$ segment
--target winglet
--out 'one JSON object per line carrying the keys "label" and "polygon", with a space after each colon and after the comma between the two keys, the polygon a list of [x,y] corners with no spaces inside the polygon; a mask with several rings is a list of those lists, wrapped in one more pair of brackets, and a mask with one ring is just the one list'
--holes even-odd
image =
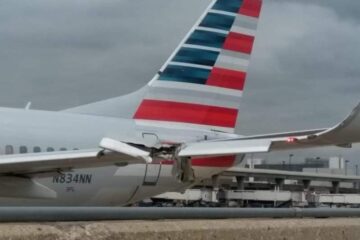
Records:
{"label": "winglet", "polygon": [[345,127],[354,121],[359,114],[360,116],[360,101],[358,104],[349,115],[345,120],[333,128],[338,128]]}
{"label": "winglet", "polygon": [[26,105],[25,108],[25,110],[30,110],[32,104],[33,103],[29,101]]}
{"label": "winglet", "polygon": [[287,143],[281,139],[274,139],[271,150],[283,150],[299,148],[317,147],[334,145],[332,146],[346,147],[348,148],[352,146],[352,143],[360,143],[360,102],[353,110],[344,120],[333,127],[327,129],[314,134],[301,136],[295,144],[291,144]]}

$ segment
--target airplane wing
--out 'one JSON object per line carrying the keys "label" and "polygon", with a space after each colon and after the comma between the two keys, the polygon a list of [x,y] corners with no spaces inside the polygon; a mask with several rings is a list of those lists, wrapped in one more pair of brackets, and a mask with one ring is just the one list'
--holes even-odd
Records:
{"label": "airplane wing", "polygon": [[[178,150],[177,157],[218,156],[253,153],[264,153],[273,151],[315,147],[336,145],[342,147],[350,147],[352,143],[360,142],[360,103],[347,118],[336,126],[326,129],[310,130],[286,133],[250,136],[192,143],[188,143],[184,145]],[[145,151],[135,146],[112,139],[105,138],[99,143],[99,148],[84,150],[42,153],[26,154],[6,155],[0,156],[0,174],[25,174],[63,171],[78,168],[85,168],[106,166],[113,165],[122,165],[151,162],[150,152]]]}
{"label": "airplane wing", "polygon": [[351,147],[353,143],[357,143],[360,142],[360,103],[357,106],[345,120],[331,128],[325,129],[309,130],[285,133],[284,133],[250,136],[243,137],[201,142],[185,144],[178,152],[178,157],[214,156],[216,156],[253,153],[262,153],[281,150],[286,150],[317,147],[328,146]]}
{"label": "airplane wing", "polygon": [[149,153],[133,146],[111,139],[104,138],[101,142],[99,148],[94,149],[71,151],[52,152],[44,153],[24,154],[6,155],[0,156],[0,174],[13,174],[15,175],[37,173],[56,172],[80,168],[87,168],[114,165],[124,165],[140,163],[148,163],[152,161]]}

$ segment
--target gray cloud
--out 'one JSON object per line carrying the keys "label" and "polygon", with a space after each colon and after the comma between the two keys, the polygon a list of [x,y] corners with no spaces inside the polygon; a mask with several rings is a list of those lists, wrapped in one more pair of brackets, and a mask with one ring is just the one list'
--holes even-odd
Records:
{"label": "gray cloud", "polygon": [[[359,80],[360,72],[356,64],[360,58],[360,52],[358,45],[360,37],[359,22],[344,18],[336,11],[337,5],[332,5],[327,1],[313,3],[300,1],[266,1],[264,8],[257,37],[254,56],[251,63],[251,69],[248,79],[247,87],[241,107],[242,116],[239,122],[240,131],[247,134],[299,129],[315,128],[327,126],[331,126],[341,120],[359,100],[360,84]],[[359,149],[347,150],[335,148],[325,148],[321,149],[295,152],[299,159],[308,156],[323,155],[321,156],[341,155],[351,158],[355,158]],[[273,159],[287,159],[288,152],[269,155]],[[252,124],[256,118],[256,124]]]}
{"label": "gray cloud", "polygon": [[[269,121],[262,127],[252,125],[252,129],[248,128],[246,124],[238,124],[243,131],[264,131],[271,128],[276,131],[286,128],[300,127],[307,128],[333,124],[340,120],[359,99],[359,81],[360,71],[356,63],[360,58],[360,50],[357,43],[360,38],[359,25],[340,19],[331,9],[313,4],[305,4],[294,2],[272,2],[268,1],[265,5],[259,28],[259,33],[257,37],[254,56],[252,60],[246,91],[242,105],[242,111],[247,112],[242,121],[249,122],[254,118],[267,119],[272,116],[278,120]],[[316,121],[304,121],[304,119],[316,119]],[[274,116],[273,112],[282,113]],[[271,105],[271,107],[264,107],[264,105]]]}
{"label": "gray cloud", "polygon": [[351,0],[340,0],[342,1],[334,0],[300,0],[302,1],[296,0],[267,0],[269,1],[283,3],[291,3],[289,2],[298,3],[304,5],[309,5],[313,6],[316,5],[324,7],[329,9],[333,11],[341,18],[345,20],[359,22],[360,20],[360,3],[359,1]]}
{"label": "gray cloud", "polygon": [[[0,4],[0,105],[14,107],[23,107],[27,101],[32,101],[35,108],[57,110],[121,95],[137,89],[149,81],[192,25],[210,1],[206,0],[152,0],[108,0],[98,1],[76,0],[45,0],[19,1],[3,0]],[[343,1],[333,0],[300,1],[294,0],[265,0],[246,87],[240,111],[239,132],[246,134],[251,134],[330,126],[341,120],[359,100],[360,72],[358,65],[360,58],[359,40],[360,36],[360,2],[347,0]],[[357,150],[326,149],[295,153],[301,158],[308,155],[328,155],[341,154],[355,158]],[[275,159],[286,158],[287,153],[269,156]]]}
{"label": "gray cloud", "polygon": [[152,77],[207,5],[209,1],[201,1],[189,8],[191,1],[171,1],[161,0],[156,2],[140,0],[135,3],[128,1],[87,1],[83,0],[75,1],[54,1],[36,0],[29,2],[21,1],[2,1],[0,8],[0,69],[2,81],[2,86],[1,90],[5,93],[17,94],[17,97],[11,97],[7,94],[0,95],[0,104],[15,107],[23,106],[26,101],[33,101],[33,106],[42,109],[61,109],[120,95],[134,90],[145,84]]}

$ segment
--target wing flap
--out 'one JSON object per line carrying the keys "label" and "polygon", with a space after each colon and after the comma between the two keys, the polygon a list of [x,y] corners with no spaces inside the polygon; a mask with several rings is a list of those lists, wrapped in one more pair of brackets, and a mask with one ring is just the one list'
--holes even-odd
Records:
{"label": "wing flap", "polygon": [[218,156],[239,154],[254,153],[259,153],[268,152],[270,148],[271,144],[271,140],[267,139],[258,139],[254,140],[245,140],[223,141],[204,142],[194,143],[185,146],[179,151],[178,156],[181,157],[186,157],[207,156]]}
{"label": "wing flap", "polygon": [[138,159],[136,158],[143,159],[146,163],[150,163],[153,161],[152,160],[148,152],[132,146],[128,144],[112,139],[108,138],[107,138],[103,138],[101,142],[100,143],[100,147],[115,152],[125,154],[132,157]]}

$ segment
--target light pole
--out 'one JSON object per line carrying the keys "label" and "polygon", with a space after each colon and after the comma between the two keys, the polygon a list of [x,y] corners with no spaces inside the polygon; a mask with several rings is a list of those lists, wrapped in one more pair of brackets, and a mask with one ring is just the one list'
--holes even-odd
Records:
{"label": "light pole", "polygon": [[345,160],[345,175],[347,175],[347,172],[349,160]]}
{"label": "light pole", "polygon": [[292,157],[295,155],[293,154],[289,154],[289,168],[290,172],[292,169],[291,165],[292,167],[291,163]]}
{"label": "light pole", "polygon": [[[355,173],[357,177],[359,174],[359,166],[357,163],[355,167],[356,172]],[[359,190],[359,182],[355,182],[354,184],[355,186],[355,188],[358,192]]]}
{"label": "light pole", "polygon": [[315,165],[316,163],[316,173],[318,173],[318,170],[320,162],[321,157],[316,157],[315,160],[316,160]]}

